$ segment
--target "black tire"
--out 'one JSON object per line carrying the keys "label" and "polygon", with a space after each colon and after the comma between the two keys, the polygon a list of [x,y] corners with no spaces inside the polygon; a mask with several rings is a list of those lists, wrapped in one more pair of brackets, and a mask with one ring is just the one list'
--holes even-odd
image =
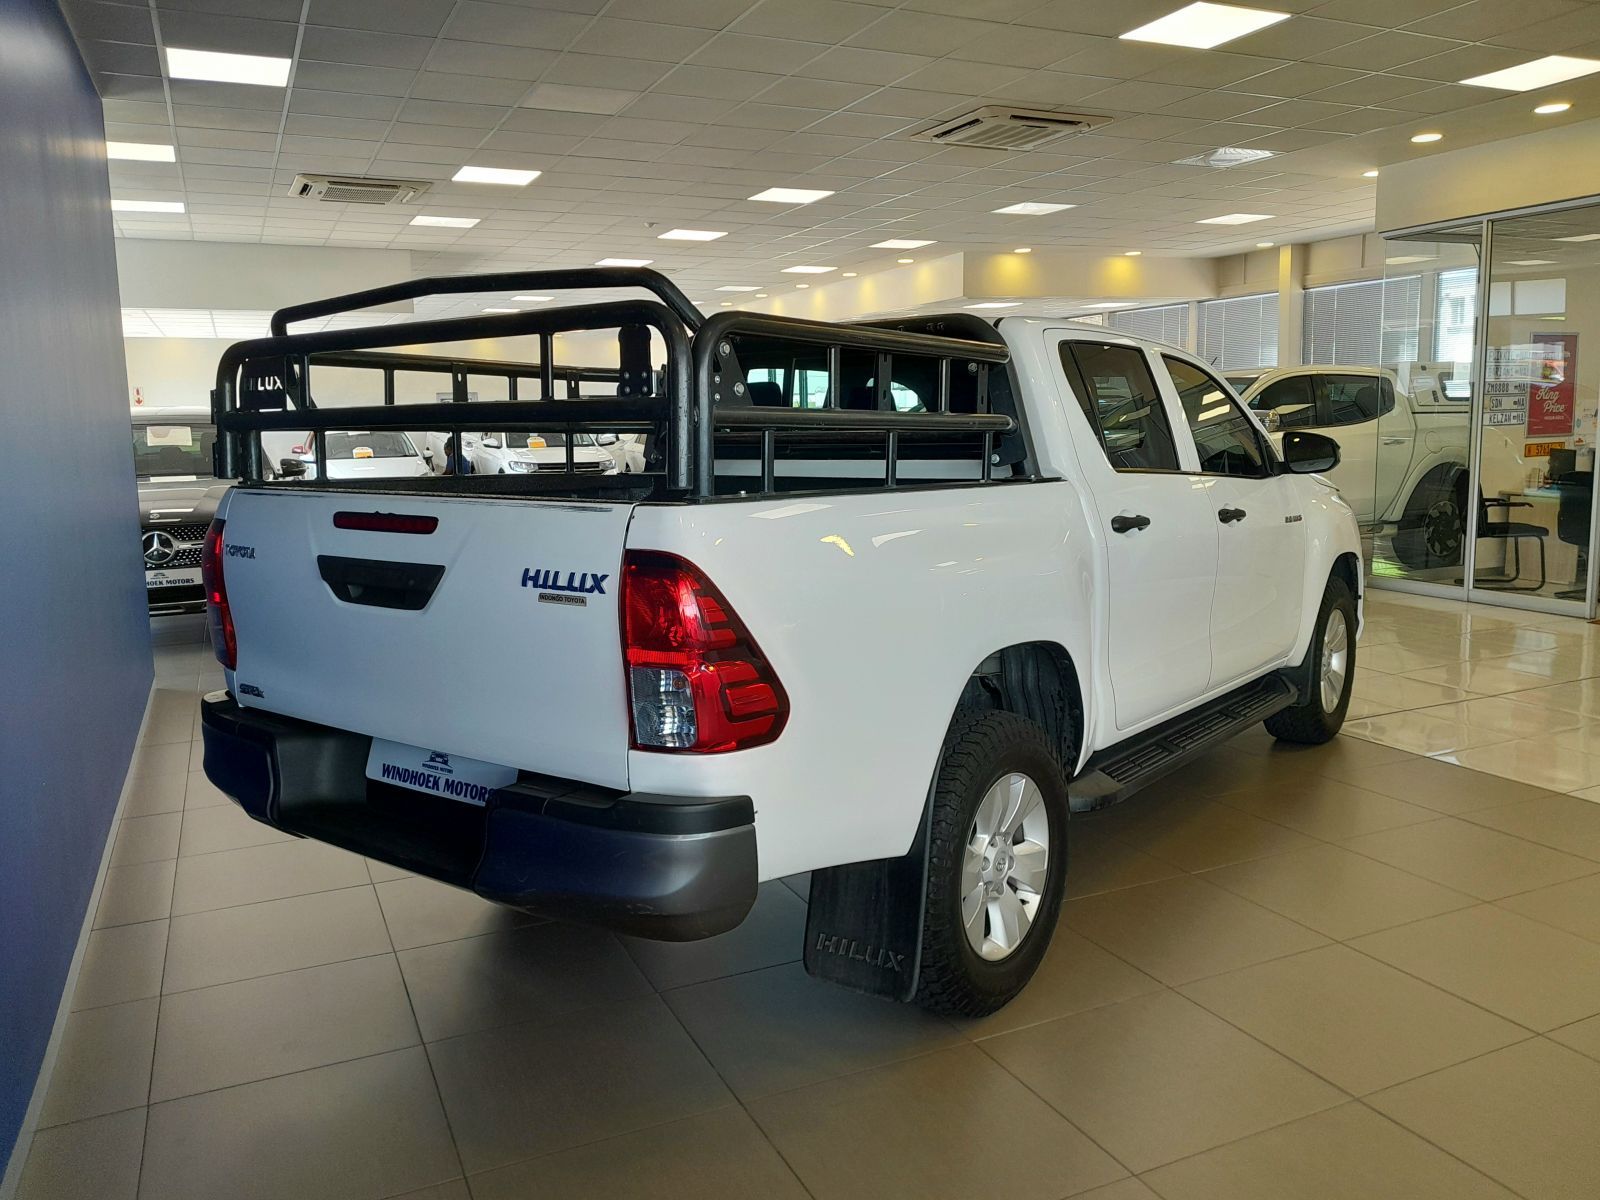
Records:
{"label": "black tire", "polygon": [[1464,474],[1453,477],[1442,471],[1426,476],[1413,491],[1391,540],[1395,559],[1409,571],[1459,566],[1463,561],[1466,521],[1466,491]]}
{"label": "black tire", "polygon": [[[1265,728],[1277,739],[1293,743],[1315,745],[1327,743],[1340,732],[1348,708],[1355,675],[1357,654],[1355,600],[1346,581],[1336,574],[1328,580],[1318,615],[1316,630],[1300,670],[1311,679],[1310,694],[1302,703],[1279,711],[1264,722]],[[1342,687],[1336,703],[1329,707],[1324,698],[1322,663],[1332,615],[1336,612],[1343,618],[1347,655]]]}
{"label": "black tire", "polygon": [[[1036,971],[1050,943],[1063,897],[1067,865],[1067,778],[1049,738],[1036,724],[1006,711],[961,710],[952,723],[930,797],[930,838],[920,968],[914,1002],[932,1011],[951,1016],[976,1017],[993,1013],[1016,996]],[[1042,793],[1049,848],[1045,881],[1026,930],[1008,956],[997,960],[984,959],[970,944],[962,918],[964,860],[980,803],[993,785],[1013,773],[1027,775]]]}

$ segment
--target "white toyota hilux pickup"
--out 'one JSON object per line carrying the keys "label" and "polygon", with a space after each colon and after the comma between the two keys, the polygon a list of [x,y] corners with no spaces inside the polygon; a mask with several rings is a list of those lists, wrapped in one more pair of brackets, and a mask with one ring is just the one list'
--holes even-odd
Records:
{"label": "white toyota hilux pickup", "polygon": [[[1064,891],[1072,815],[1120,800],[1256,722],[1287,742],[1320,743],[1339,732],[1354,676],[1362,581],[1356,520],[1322,473],[1338,465],[1338,446],[1320,434],[1289,430],[1281,451],[1203,362],[1175,349],[1056,319],[1009,316],[991,326],[968,313],[841,325],[735,312],[706,317],[655,272],[619,268],[418,280],[280,311],[270,338],[235,344],[223,357],[214,394],[218,477],[235,479],[206,541],[208,618],[227,686],[203,701],[204,770],[253,817],[537,913],[659,939],[703,939],[739,925],[764,880],[811,871],[805,965],[816,976],[952,1014],[991,1013],[1023,988],[1047,949]],[[545,430],[644,436],[645,472],[604,476],[572,470],[358,481],[265,479],[262,432],[364,428]],[[404,369],[398,345],[536,336],[547,360],[557,331],[615,329],[620,367],[614,397],[558,398],[549,362],[531,364],[517,400],[318,409],[312,400],[321,358]],[[617,287],[621,300],[538,311],[293,335],[293,322],[426,293]],[[496,671],[457,670],[488,642],[499,649]]]}

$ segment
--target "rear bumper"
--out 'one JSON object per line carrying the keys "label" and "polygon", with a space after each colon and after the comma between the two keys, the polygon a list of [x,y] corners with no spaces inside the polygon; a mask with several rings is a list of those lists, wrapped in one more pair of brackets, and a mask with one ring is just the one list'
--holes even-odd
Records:
{"label": "rear bumper", "polygon": [[320,840],[471,890],[490,900],[540,914],[663,940],[694,940],[727,931],[742,922],[756,896],[757,861],[753,806],[749,797],[695,798],[618,792],[527,773],[479,806],[368,781],[365,774],[370,738],[238,706],[226,692],[207,695],[201,705],[205,772],[212,782],[256,819],[290,833]]}

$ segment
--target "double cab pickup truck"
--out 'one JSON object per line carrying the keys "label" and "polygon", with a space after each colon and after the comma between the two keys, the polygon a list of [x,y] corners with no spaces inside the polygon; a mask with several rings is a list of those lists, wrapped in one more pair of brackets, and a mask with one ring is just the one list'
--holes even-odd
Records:
{"label": "double cab pickup truck", "polygon": [[[992,1013],[1025,986],[1047,950],[1063,897],[1073,816],[1123,799],[1258,722],[1286,742],[1323,743],[1339,733],[1354,678],[1362,589],[1357,521],[1324,474],[1338,466],[1338,445],[1316,432],[1288,430],[1280,448],[1206,364],[1180,350],[1053,318],[958,314],[840,325],[727,310],[706,318],[662,275],[633,268],[422,279],[279,311],[270,337],[236,344],[222,356],[214,394],[218,475],[235,480],[205,541],[209,625],[227,687],[203,700],[204,771],[251,816],[536,913],[658,939],[710,938],[742,922],[762,881],[811,872],[804,964],[816,976],[953,1015]],[[643,437],[644,472],[606,475],[575,469],[376,480],[269,479],[261,436],[285,428],[321,437],[348,429],[526,430]],[[470,401],[463,378],[452,401],[318,408],[319,362],[359,360],[384,373],[406,369],[396,346],[533,338],[542,358],[515,371],[510,400]],[[432,293],[617,289],[615,302],[297,335],[295,322]],[[618,367],[612,395],[562,398],[553,386],[555,333],[615,330]],[[495,671],[460,670],[487,642],[499,651]]]}

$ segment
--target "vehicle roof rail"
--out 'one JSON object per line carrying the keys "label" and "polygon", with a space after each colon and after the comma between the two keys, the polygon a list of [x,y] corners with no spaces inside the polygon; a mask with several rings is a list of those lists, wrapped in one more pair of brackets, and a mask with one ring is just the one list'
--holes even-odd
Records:
{"label": "vehicle roof rail", "polygon": [[285,336],[291,323],[429,296],[485,292],[619,288],[640,288],[651,292],[693,333],[706,319],[677,285],[656,270],[633,267],[607,267],[519,271],[420,278],[290,306],[273,312],[270,329],[273,336]]}

